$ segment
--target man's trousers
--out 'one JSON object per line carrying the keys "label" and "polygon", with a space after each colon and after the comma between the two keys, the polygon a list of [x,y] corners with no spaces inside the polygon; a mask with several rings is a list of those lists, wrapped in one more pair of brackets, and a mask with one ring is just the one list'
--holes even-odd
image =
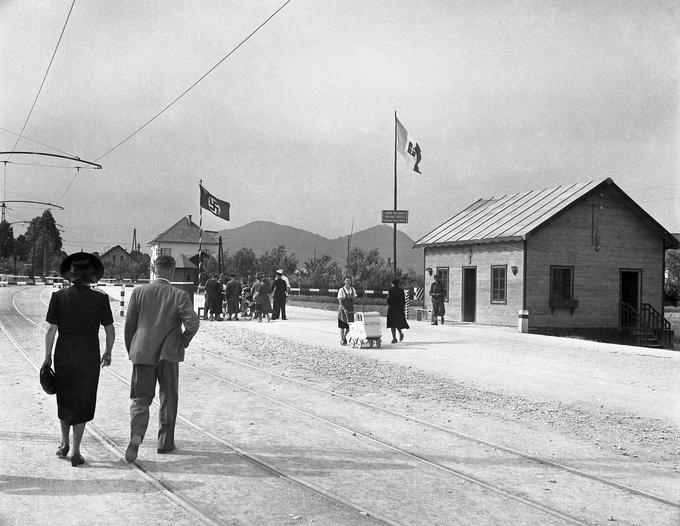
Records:
{"label": "man's trousers", "polygon": [[161,360],[157,365],[133,364],[130,396],[131,400],[130,412],[131,420],[131,438],[138,435],[143,439],[149,423],[149,408],[155,395],[155,387],[157,381],[159,386],[159,403],[160,401],[157,449],[166,450],[175,449],[174,434],[177,415],[179,363]]}

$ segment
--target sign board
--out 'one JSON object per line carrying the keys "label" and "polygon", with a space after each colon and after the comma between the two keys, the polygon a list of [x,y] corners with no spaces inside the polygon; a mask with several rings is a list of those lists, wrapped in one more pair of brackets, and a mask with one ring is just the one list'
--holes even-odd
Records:
{"label": "sign board", "polygon": [[408,223],[408,210],[382,210],[382,223]]}

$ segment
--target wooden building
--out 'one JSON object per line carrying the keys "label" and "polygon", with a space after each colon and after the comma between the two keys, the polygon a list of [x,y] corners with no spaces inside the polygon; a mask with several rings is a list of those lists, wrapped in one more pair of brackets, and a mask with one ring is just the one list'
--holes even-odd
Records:
{"label": "wooden building", "polygon": [[608,178],[600,183],[591,182],[478,200],[418,240],[414,247],[424,247],[426,308],[432,308],[428,292],[435,274],[442,276],[446,290],[447,318],[457,321],[509,326],[517,323],[522,310],[528,317],[528,332],[563,335],[570,334],[608,341],[627,343],[672,346],[671,326],[663,319],[663,297],[665,250],[680,247],[677,240]]}
{"label": "wooden building", "polygon": [[120,245],[116,245],[99,256],[104,266],[104,277],[117,278],[133,278],[138,276],[143,265],[122,247]]}

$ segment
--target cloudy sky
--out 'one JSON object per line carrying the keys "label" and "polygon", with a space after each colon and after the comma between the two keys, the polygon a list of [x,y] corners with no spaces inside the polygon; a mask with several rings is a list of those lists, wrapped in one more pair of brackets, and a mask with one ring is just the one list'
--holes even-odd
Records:
{"label": "cloudy sky", "polygon": [[[393,207],[394,111],[423,150],[420,176],[398,160],[399,208],[410,210],[410,223],[400,228],[417,239],[476,199],[610,177],[669,231],[680,232],[679,137],[680,8],[673,0],[608,1],[350,0],[292,0],[256,34],[165,112],[118,148],[114,148],[185,91],[285,2],[281,0],[78,1],[74,7],[43,87],[16,149],[68,154],[102,164],[104,169],[75,171],[71,163],[56,169],[36,164],[58,164],[47,158],[0,155],[4,200],[41,200],[64,207],[52,213],[64,228],[65,250],[103,250],[118,243],[130,249],[133,227],[142,246],[186,214],[199,215],[199,179],[216,196],[232,203],[230,223],[204,213],[204,228],[217,230],[264,219],[333,237],[370,227],[380,223],[380,210]],[[0,151],[12,151],[36,97],[73,1],[0,0]],[[42,209],[9,203],[8,221],[32,219]]]}

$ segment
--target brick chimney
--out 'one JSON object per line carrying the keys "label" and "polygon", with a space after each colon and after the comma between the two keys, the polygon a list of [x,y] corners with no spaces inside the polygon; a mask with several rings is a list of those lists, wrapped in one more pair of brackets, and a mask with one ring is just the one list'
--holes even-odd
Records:
{"label": "brick chimney", "polygon": [[188,216],[188,226],[191,226],[192,221],[192,217],[190,213]]}

